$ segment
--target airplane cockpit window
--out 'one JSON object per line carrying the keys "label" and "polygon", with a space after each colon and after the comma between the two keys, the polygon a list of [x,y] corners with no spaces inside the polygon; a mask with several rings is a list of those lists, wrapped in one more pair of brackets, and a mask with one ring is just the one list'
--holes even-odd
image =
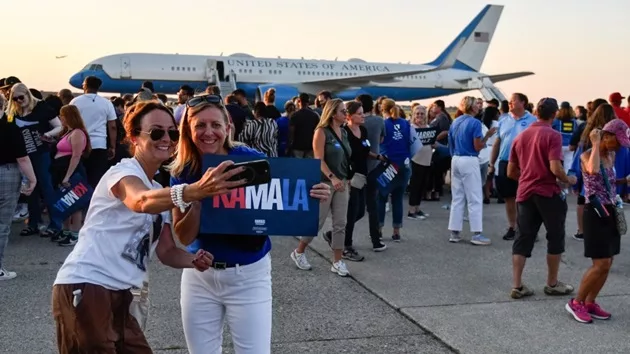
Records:
{"label": "airplane cockpit window", "polygon": [[95,64],[93,70],[98,71],[103,71],[103,66],[100,64]]}

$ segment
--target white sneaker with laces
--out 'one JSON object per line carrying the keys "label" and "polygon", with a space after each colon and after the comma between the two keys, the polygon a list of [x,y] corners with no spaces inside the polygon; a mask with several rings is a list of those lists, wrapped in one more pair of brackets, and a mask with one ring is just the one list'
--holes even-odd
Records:
{"label": "white sneaker with laces", "polygon": [[2,268],[0,268],[0,281],[5,280],[9,280],[14,279],[17,275],[17,273],[8,271]]}
{"label": "white sneaker with laces", "polygon": [[331,272],[337,273],[340,276],[344,277],[349,275],[349,272],[345,263],[342,259],[332,264],[331,268]]}
{"label": "white sneaker with laces", "polygon": [[21,222],[25,220],[29,217],[29,213],[26,204],[21,204],[16,207],[16,208],[14,216],[12,221],[16,223]]}
{"label": "white sneaker with laces", "polygon": [[311,270],[311,266],[306,257],[305,253],[300,254],[295,250],[290,254],[291,258],[295,263],[297,267],[301,270]]}

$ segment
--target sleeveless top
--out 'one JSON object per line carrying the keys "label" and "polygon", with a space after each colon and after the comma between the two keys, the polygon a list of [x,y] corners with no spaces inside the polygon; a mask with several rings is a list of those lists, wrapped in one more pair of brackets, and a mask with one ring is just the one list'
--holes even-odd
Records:
{"label": "sleeveless top", "polygon": [[[350,174],[350,162],[346,155],[352,156],[352,150],[348,140],[346,129],[340,129],[341,135],[338,140],[336,137],[336,133],[329,127],[322,128],[325,135],[324,155],[323,159],[330,170],[338,179],[348,179]],[[325,182],[330,180],[327,176],[322,173],[322,178]],[[343,147],[339,142],[340,139],[343,144]]]}
{"label": "sleeveless top", "polygon": [[[62,137],[56,146],[57,150],[58,157],[60,157],[72,155],[72,146],[69,140],[69,137],[73,130],[72,130]],[[85,149],[87,142],[85,139],[84,142],[83,147],[81,153]],[[81,130],[78,131],[82,134],[85,135]]]}
{"label": "sleeveless top", "polygon": [[616,194],[616,184],[615,186],[616,175],[614,167],[604,168],[607,175],[610,187],[610,192],[609,194],[600,169],[600,171],[595,174],[588,174],[583,171],[584,190],[584,194],[586,197],[586,203],[589,203],[589,197],[593,195],[598,196],[602,204],[615,204]]}

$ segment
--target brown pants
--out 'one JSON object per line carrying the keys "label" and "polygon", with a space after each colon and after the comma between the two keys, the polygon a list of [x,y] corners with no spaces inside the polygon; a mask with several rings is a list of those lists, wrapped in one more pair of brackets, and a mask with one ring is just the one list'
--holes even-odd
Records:
{"label": "brown pants", "polygon": [[[53,289],[52,300],[52,311],[56,324],[58,349],[60,354],[97,354],[120,353],[132,354],[141,353],[153,353],[135,318],[129,314],[129,307],[133,297],[129,290],[113,291],[93,284],[83,283],[81,284],[55,285]],[[73,291],[82,289],[81,300],[75,309],[73,305]]]}

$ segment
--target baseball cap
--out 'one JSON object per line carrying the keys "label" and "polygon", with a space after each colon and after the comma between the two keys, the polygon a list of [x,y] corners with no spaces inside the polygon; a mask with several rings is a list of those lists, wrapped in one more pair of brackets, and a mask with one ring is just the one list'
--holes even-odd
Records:
{"label": "baseball cap", "polygon": [[611,94],[610,94],[609,98],[609,102],[614,102],[623,100],[624,98],[619,92],[615,92]]}
{"label": "baseball cap", "polygon": [[553,98],[542,98],[538,103],[536,109],[539,114],[544,116],[548,116],[558,111],[559,107],[558,106],[557,100]]}
{"label": "baseball cap", "polygon": [[620,119],[614,119],[603,126],[602,131],[610,133],[615,135],[617,140],[621,146],[626,147],[630,147],[630,129],[624,121]]}
{"label": "baseball cap", "polygon": [[10,88],[16,84],[21,82],[19,78],[12,76],[8,76],[4,81],[3,87],[2,85],[0,88],[1,89],[6,89]]}
{"label": "baseball cap", "polygon": [[570,103],[566,101],[565,101],[561,103],[560,108],[566,109],[570,109],[571,107]]}
{"label": "baseball cap", "polygon": [[498,107],[500,104],[498,100],[493,98],[494,99],[487,100],[486,103],[492,104]]}

